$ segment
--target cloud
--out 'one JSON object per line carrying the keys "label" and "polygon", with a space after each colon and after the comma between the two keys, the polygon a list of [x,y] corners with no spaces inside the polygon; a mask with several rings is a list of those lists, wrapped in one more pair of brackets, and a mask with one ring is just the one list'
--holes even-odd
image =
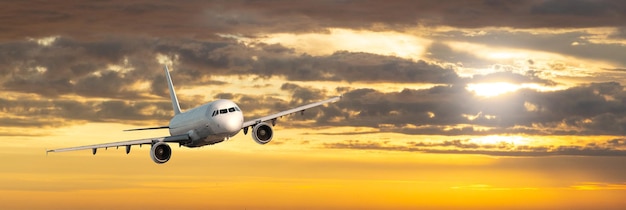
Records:
{"label": "cloud", "polygon": [[620,27],[613,33],[609,36],[610,38],[625,39],[626,39],[626,26],[621,26],[623,27]]}
{"label": "cloud", "polygon": [[536,27],[563,28],[578,27],[623,26],[621,15],[626,9],[626,4],[619,1],[587,1],[583,0],[569,1],[558,0],[542,1],[523,1],[473,0],[460,2],[450,1],[433,3],[428,1],[411,1],[405,0],[389,2],[371,1],[307,1],[295,3],[288,1],[220,1],[214,2],[190,1],[183,4],[166,1],[152,1],[130,2],[115,0],[103,2],[66,2],[54,4],[42,4],[26,1],[0,4],[0,12],[5,15],[1,23],[4,33],[0,36],[2,40],[30,37],[65,36],[83,39],[90,39],[96,37],[105,37],[113,33],[129,36],[149,36],[157,34],[161,37],[173,37],[216,38],[215,34],[240,34],[246,36],[254,36],[260,32],[267,33],[285,33],[324,32],[328,28],[347,28],[360,29],[381,25],[380,28],[400,30],[418,25],[447,26],[466,28],[495,27],[529,28]]}
{"label": "cloud", "polygon": [[173,59],[174,80],[177,87],[204,85],[220,85],[226,83],[210,79],[214,75],[257,75],[261,77],[283,76],[292,81],[341,81],[441,83],[454,83],[460,79],[453,69],[421,61],[413,61],[391,56],[384,56],[366,53],[340,52],[325,56],[296,55],[293,50],[279,45],[268,45],[246,46],[233,40],[217,41],[130,39],[120,37],[94,41],[82,41],[59,36],[52,44],[42,45],[27,41],[17,41],[0,44],[0,53],[3,65],[1,85],[7,90],[29,93],[35,93],[47,97],[76,94],[80,96],[122,99],[152,98],[156,96],[167,97],[162,67],[157,58],[161,56]]}
{"label": "cloud", "polygon": [[[84,97],[110,98],[117,103],[86,104],[74,101],[75,106],[100,107],[100,113],[108,113],[106,108],[110,106],[131,107],[111,112],[111,119],[134,120],[140,121],[148,120],[141,112],[148,102],[116,104],[126,100],[141,98],[147,101],[157,99],[164,104],[169,100],[161,68],[156,58],[161,55],[172,58],[175,64],[174,80],[177,87],[204,85],[221,85],[226,83],[212,80],[211,75],[256,75],[260,77],[283,76],[289,80],[312,81],[338,81],[432,83],[445,84],[426,89],[405,89],[401,91],[384,93],[374,89],[347,89],[343,100],[308,115],[307,119],[316,119],[319,124],[374,127],[384,131],[414,134],[439,134],[448,135],[518,133],[539,134],[576,134],[583,135],[606,134],[618,134],[626,129],[625,107],[619,102],[626,97],[621,84],[612,82],[590,84],[552,92],[541,92],[525,89],[491,98],[482,98],[467,90],[466,83],[471,82],[507,81],[513,83],[536,83],[544,85],[555,85],[552,81],[540,78],[530,71],[525,75],[509,72],[499,72],[466,78],[459,77],[454,70],[430,63],[365,53],[341,52],[323,56],[298,55],[292,50],[279,45],[266,45],[248,46],[230,41],[223,42],[138,39],[131,41],[112,38],[104,41],[81,41],[61,37],[46,47],[29,41],[4,43],[0,52],[7,56],[2,85],[6,90],[38,94],[46,98],[52,98],[62,95],[78,95]],[[278,111],[297,105],[326,98],[330,93],[309,87],[286,83],[280,88],[292,95],[289,103],[271,98],[260,98],[249,95],[231,95],[227,97],[242,103],[242,107],[253,112],[259,109],[248,105],[263,100],[272,100],[264,107],[270,107]],[[101,120],[107,118],[88,112],[83,115],[84,120]],[[169,113],[170,107],[158,105],[158,113]],[[168,114],[160,115],[155,119],[165,119]],[[189,105],[197,105],[197,101],[189,100]],[[58,113],[51,116],[66,116]]]}
{"label": "cloud", "polygon": [[337,149],[374,150],[395,151],[414,152],[444,154],[474,154],[494,156],[626,156],[626,150],[617,148],[610,141],[599,144],[588,144],[584,146],[570,145],[546,145],[540,146],[514,145],[511,143],[501,142],[493,144],[482,144],[474,143],[468,139],[464,140],[456,140],[437,142],[410,142],[406,145],[395,145],[385,142],[361,142],[357,140],[353,141],[349,140],[344,142],[334,143],[324,143],[324,148]]}
{"label": "cloud", "polygon": [[[360,28],[369,27],[375,23],[380,23],[395,27],[402,27],[422,24],[426,25],[431,24],[465,27],[505,26],[518,27],[552,27],[595,24],[602,22],[606,24],[622,24],[617,16],[624,8],[624,4],[611,1],[576,1],[573,5],[568,5],[562,1],[490,1],[475,0],[471,1],[457,2],[399,1],[388,2],[370,1],[309,1],[296,4],[286,4],[282,1],[262,2],[245,2],[233,1],[226,3],[222,3],[219,8],[214,5],[208,5],[208,19],[218,23],[223,22],[241,27],[262,27],[267,31],[289,30],[298,32],[307,31],[319,31],[326,27]],[[564,16],[575,19],[567,23],[555,21],[561,20]],[[280,20],[292,20],[283,24],[275,24]],[[592,19],[582,22],[576,20],[583,18]],[[572,12],[565,12],[570,9],[577,9]],[[538,17],[537,13],[545,14]],[[559,14],[558,11],[566,11]]]}
{"label": "cloud", "polygon": [[440,42],[433,42],[426,50],[426,58],[432,59],[436,61],[443,62],[458,64],[462,64],[463,67],[483,68],[492,64],[493,62],[489,61],[469,52],[463,52],[455,50],[447,44]]}
{"label": "cloud", "polygon": [[589,16],[593,17],[602,16],[611,16],[617,14],[610,14],[619,8],[611,7],[615,5],[610,1],[601,1],[579,0],[549,0],[532,6],[530,12],[534,14],[547,15],[556,15],[579,16]]}
{"label": "cloud", "polygon": [[[144,52],[138,49],[140,45],[127,40],[106,40],[91,42],[83,42],[61,37],[52,44],[45,46],[30,42],[19,41],[0,44],[1,53],[3,58],[3,80],[2,85],[5,89],[13,91],[35,93],[45,96],[53,97],[72,93],[80,95],[89,96],[119,98],[132,98],[143,97],[138,91],[133,89],[137,82],[151,80],[152,74],[145,74],[159,68],[156,62],[144,63],[139,60],[156,60],[142,54]],[[132,68],[140,69],[145,73],[135,74],[130,70],[124,70]],[[113,69],[112,65],[116,65],[118,69]]]}
{"label": "cloud", "polygon": [[122,122],[134,124],[145,124],[159,122],[166,122],[171,116],[171,104],[166,101],[159,102],[143,101],[138,102],[121,100],[97,101],[87,101],[83,102],[79,101],[69,100],[25,99],[15,100],[0,99],[0,108],[4,114],[0,119],[0,124],[5,127],[56,127],[89,122]]}
{"label": "cloud", "polygon": [[626,190],[626,183],[608,183],[588,182],[584,182],[580,183],[577,183],[569,187],[572,188],[576,190],[583,190],[587,191],[592,190]]}
{"label": "cloud", "polygon": [[322,100],[325,98],[325,94],[319,90],[314,89],[311,87],[302,87],[298,85],[290,83],[285,83],[281,86],[281,90],[286,90],[290,92],[291,92],[292,96],[291,98],[292,102],[291,104],[295,105],[300,104],[310,103]]}
{"label": "cloud", "polygon": [[[497,71],[465,78],[458,75],[457,70],[439,63],[359,52],[339,51],[328,55],[312,56],[278,44],[250,43],[237,42],[237,37],[252,37],[272,33],[324,32],[327,28],[340,28],[401,31],[417,25],[461,27],[448,32],[434,33],[429,38],[440,39],[430,46],[430,59],[445,63],[465,63],[476,68],[489,64],[488,60],[468,52],[454,50],[448,41],[464,41],[504,47],[536,49],[584,57],[623,62],[623,46],[595,43],[586,39],[594,34],[584,30],[538,34],[522,30],[495,29],[469,36],[462,29],[480,27],[589,27],[602,25],[618,27],[624,24],[617,17],[624,8],[624,3],[608,1],[577,1],[570,4],[560,1],[469,1],[459,2],[397,1],[389,2],[367,1],[308,1],[287,5],[282,1],[263,2],[193,2],[179,4],[163,1],[137,2],[91,2],[44,5],[22,2],[0,6],[7,24],[0,24],[8,33],[0,35],[0,64],[0,85],[5,91],[36,94],[42,98],[27,100],[33,104],[14,104],[18,107],[36,106],[53,107],[49,110],[34,108],[53,119],[67,117],[72,120],[102,121],[106,118],[140,122],[151,120],[141,113],[150,110],[160,113],[154,119],[167,119],[170,108],[161,65],[164,59],[173,64],[174,82],[177,87],[227,84],[213,79],[214,75],[251,75],[263,78],[278,76],[293,82],[284,84],[280,88],[293,96],[287,102],[272,96],[265,97],[228,93],[217,96],[231,98],[256,116],[263,111],[252,104],[265,100],[271,100],[262,106],[279,111],[294,105],[327,98],[330,93],[304,86],[295,85],[294,81],[377,82],[439,84],[431,88],[385,92],[375,89],[354,89],[346,85],[339,87],[347,91],[343,100],[314,112],[306,119],[316,119],[319,124],[372,127],[384,131],[414,134],[433,134],[454,135],[512,133],[541,134],[615,135],[626,131],[625,94],[620,83],[594,83],[551,92],[524,89],[490,98],[482,98],[467,90],[466,83],[502,81],[519,84],[531,83],[549,86],[557,84],[533,68],[525,72]],[[18,113],[5,120],[26,123],[19,120],[31,113]],[[78,97],[82,100],[44,101],[61,97]],[[79,116],[74,116],[61,110],[67,107],[78,110]],[[194,105],[200,102],[189,100],[185,104]],[[572,46],[574,40],[585,45]],[[153,106],[149,105],[151,100],[159,101]],[[58,122],[39,122],[46,125]],[[18,103],[7,99],[4,103]],[[569,21],[557,21],[565,17]]]}
{"label": "cloud", "polygon": [[[473,30],[455,29],[431,34],[431,38],[443,42],[447,41],[478,44],[488,46],[495,51],[513,51],[522,49],[536,51],[533,53],[527,53],[526,57],[545,60],[545,56],[540,55],[536,52],[545,52],[574,57],[614,63],[622,65],[626,65],[624,61],[626,57],[623,52],[626,48],[620,43],[624,40],[619,35],[619,31],[611,33],[606,30],[598,29],[596,30],[583,28],[577,29],[547,31],[535,30],[515,30],[500,28],[493,29],[477,29]],[[471,66],[475,66],[482,67],[478,64],[484,63],[484,59],[472,60],[471,57],[476,55],[465,55],[459,52],[450,52],[442,51],[446,45],[434,48],[446,53],[439,56],[457,56],[448,60],[453,60],[457,59],[463,61]],[[579,61],[569,61],[572,62],[581,62]]]}
{"label": "cloud", "polygon": [[305,55],[294,57],[277,57],[273,56],[267,57],[260,56],[252,70],[253,73],[264,76],[269,76],[277,74],[286,75],[288,80],[306,81],[325,80],[354,82],[355,81],[403,82],[430,83],[450,83],[455,82],[458,78],[453,69],[443,68],[437,65],[421,61],[416,62],[409,60],[391,56],[384,56],[367,53],[361,53],[341,51],[328,56],[309,56]]}
{"label": "cloud", "polygon": [[497,72],[488,74],[480,75],[474,75],[469,81],[473,83],[481,83],[500,82],[504,82],[516,84],[530,83],[541,84],[547,86],[552,86],[556,85],[556,82],[538,77],[537,75],[534,75],[532,71],[528,72],[528,75],[523,75],[516,73],[503,71],[501,72]]}
{"label": "cloud", "polygon": [[478,96],[469,91],[462,85],[439,86],[418,90],[408,89],[398,92],[383,93],[373,89],[356,89],[345,94],[342,100],[326,109],[338,109],[337,115],[326,116],[330,119],[338,117],[343,119],[335,122],[325,121],[317,121],[321,124],[330,124],[340,126],[359,126],[376,128],[381,131],[414,134],[453,135],[478,135],[512,133],[559,135],[621,135],[626,129],[626,107],[622,102],[626,97],[623,86],[614,82],[594,83],[551,92],[543,92],[527,89],[488,98]]}

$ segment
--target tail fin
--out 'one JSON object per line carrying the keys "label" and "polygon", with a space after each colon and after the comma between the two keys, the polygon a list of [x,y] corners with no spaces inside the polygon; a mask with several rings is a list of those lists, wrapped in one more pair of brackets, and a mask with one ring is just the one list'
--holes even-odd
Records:
{"label": "tail fin", "polygon": [[169,89],[171,99],[174,112],[175,115],[179,114],[181,112],[178,100],[174,89],[170,74],[167,65],[164,65],[164,69],[165,71]]}

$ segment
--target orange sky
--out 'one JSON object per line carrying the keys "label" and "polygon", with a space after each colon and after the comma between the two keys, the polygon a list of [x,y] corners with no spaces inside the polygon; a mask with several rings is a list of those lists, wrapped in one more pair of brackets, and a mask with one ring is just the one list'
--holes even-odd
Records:
{"label": "orange sky", "polygon": [[[122,1],[53,4],[28,1],[0,5],[4,35],[0,33],[0,85],[4,97],[0,98],[0,183],[0,209],[452,209],[620,209],[626,206],[626,137],[626,92],[622,84],[626,83],[626,26],[622,25],[625,3],[608,1],[475,1],[460,2],[400,1],[335,2],[331,1],[213,2]],[[161,67],[169,64],[183,110],[220,98],[228,98],[239,104],[248,119],[342,94],[342,101],[279,120],[272,143],[259,145],[242,133],[227,142],[200,148],[179,148],[172,144],[172,159],[165,164],[155,164],[149,158],[149,147],[133,147],[130,155],[111,147],[92,156],[90,151],[45,154],[50,149],[169,135],[166,130],[121,132],[130,128],[165,125],[171,117],[171,106]]]}

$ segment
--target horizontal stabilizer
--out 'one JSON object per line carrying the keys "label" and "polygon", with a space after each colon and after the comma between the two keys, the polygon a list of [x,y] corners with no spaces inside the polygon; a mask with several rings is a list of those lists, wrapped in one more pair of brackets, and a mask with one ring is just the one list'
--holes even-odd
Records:
{"label": "horizontal stabilizer", "polygon": [[162,129],[167,129],[170,127],[168,126],[159,126],[161,127],[156,127],[140,128],[133,129],[123,130],[126,131],[134,131],[147,130]]}

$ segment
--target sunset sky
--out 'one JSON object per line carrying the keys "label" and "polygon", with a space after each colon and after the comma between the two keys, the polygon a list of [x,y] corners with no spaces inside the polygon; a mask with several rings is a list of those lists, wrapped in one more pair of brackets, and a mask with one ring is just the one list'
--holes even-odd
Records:
{"label": "sunset sky", "polygon": [[[626,15],[626,1],[574,0],[355,1],[351,0],[281,1],[223,1],[106,0],[100,1],[0,1],[0,137],[0,209],[623,209],[626,204]],[[182,109],[188,109],[223,97],[239,104],[247,120],[342,94],[341,101],[278,120],[273,141],[261,146],[242,133],[227,142],[193,149],[172,145],[172,159],[164,165],[155,164],[149,157],[149,146],[134,147],[128,156],[123,149],[99,150],[95,157],[90,150],[45,154],[50,149],[170,135],[166,130],[122,132],[131,128],[167,125],[173,113],[162,66],[169,65]]]}

